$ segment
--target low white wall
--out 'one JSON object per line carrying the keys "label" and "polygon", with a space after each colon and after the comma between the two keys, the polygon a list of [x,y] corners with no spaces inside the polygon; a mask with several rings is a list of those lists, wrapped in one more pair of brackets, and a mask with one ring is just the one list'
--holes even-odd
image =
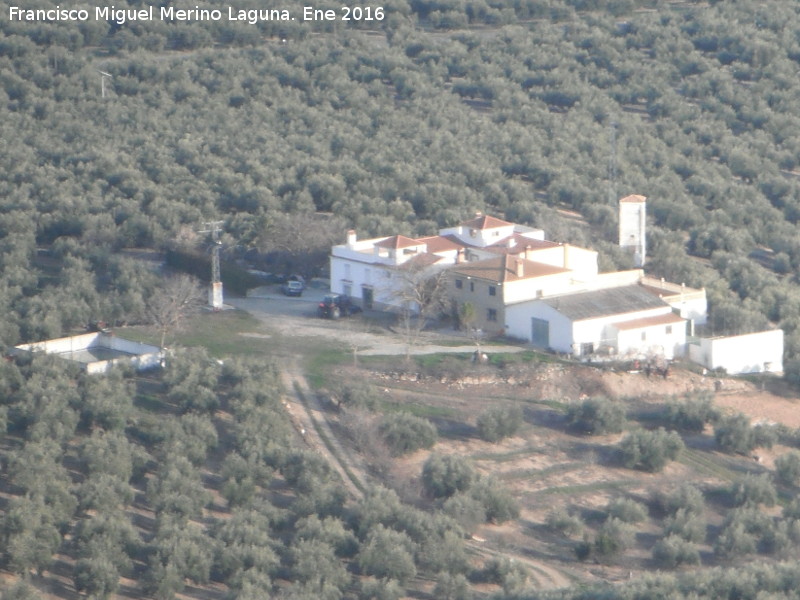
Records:
{"label": "low white wall", "polygon": [[737,374],[767,372],[783,372],[783,364],[784,336],[783,331],[778,329],[737,336],[700,339],[700,344],[694,344],[690,346],[690,359],[710,369],[724,368],[728,374]]}
{"label": "low white wall", "polygon": [[61,338],[17,346],[16,350],[31,352],[42,352],[50,354],[62,354],[84,350],[91,348],[102,347],[130,354],[133,356],[91,362],[81,364],[87,373],[93,374],[104,373],[114,364],[131,364],[138,371],[160,366],[161,362],[161,350],[155,346],[129,340],[100,332],[94,332],[65,338]]}
{"label": "low white wall", "polygon": [[21,345],[16,347],[16,349],[34,352],[57,353],[62,353],[78,351],[88,348],[96,344],[98,340],[103,334],[96,332],[61,338]]}
{"label": "low white wall", "polygon": [[137,355],[141,355],[151,353],[159,353],[159,347],[109,335],[103,335],[102,345],[111,349]]}

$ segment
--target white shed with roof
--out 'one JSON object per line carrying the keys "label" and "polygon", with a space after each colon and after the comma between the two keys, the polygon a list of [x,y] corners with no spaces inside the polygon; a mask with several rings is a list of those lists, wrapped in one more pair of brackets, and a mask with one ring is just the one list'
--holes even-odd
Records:
{"label": "white shed with roof", "polygon": [[535,346],[579,356],[601,353],[609,355],[659,355],[669,359],[682,352],[686,342],[686,320],[674,313],[669,305],[640,285],[623,286],[561,295],[519,303],[506,308],[506,335],[528,341]]}

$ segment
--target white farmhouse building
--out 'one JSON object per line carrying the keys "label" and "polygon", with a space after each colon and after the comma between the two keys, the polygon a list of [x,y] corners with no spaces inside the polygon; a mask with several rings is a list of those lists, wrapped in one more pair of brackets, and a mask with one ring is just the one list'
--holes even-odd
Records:
{"label": "white farmhouse building", "polygon": [[331,291],[349,296],[360,301],[364,308],[399,308],[401,304],[399,289],[403,281],[401,269],[410,266],[429,269],[433,272],[462,262],[495,257],[499,254],[518,253],[543,241],[544,235],[542,230],[507,222],[490,216],[479,215],[455,227],[442,229],[438,235],[415,239],[399,235],[362,240],[358,240],[355,231],[348,231],[346,244],[332,246],[330,262]]}
{"label": "white farmhouse building", "polygon": [[[544,231],[480,214],[454,227],[441,229],[438,235],[416,239],[399,235],[361,240],[350,230],[345,243],[331,248],[331,291],[351,296],[367,308],[400,308],[404,302],[400,288],[407,283],[406,269],[435,271],[448,270],[447,293],[455,311],[470,318],[469,326],[483,329],[486,333],[519,338],[539,347],[580,356],[601,352],[617,355],[657,355],[669,358],[685,353],[687,330],[692,333],[695,324],[706,323],[706,291],[646,277],[641,269],[599,274],[597,252],[563,243],[545,240]],[[620,200],[620,217],[625,223],[619,239],[642,261],[645,254],[644,219],[644,196],[629,196]]]}

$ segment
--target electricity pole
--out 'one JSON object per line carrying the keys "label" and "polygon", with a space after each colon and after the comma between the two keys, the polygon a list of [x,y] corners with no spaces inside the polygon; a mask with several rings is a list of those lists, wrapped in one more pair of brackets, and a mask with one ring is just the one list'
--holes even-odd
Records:
{"label": "electricity pole", "polygon": [[106,93],[105,82],[106,78],[113,78],[111,74],[98,70],[98,71],[101,75],[101,96],[103,99],[106,97]]}
{"label": "electricity pole", "polygon": [[223,306],[223,288],[220,271],[220,260],[219,255],[221,244],[219,237],[220,228],[224,221],[203,222],[203,225],[208,229],[201,230],[200,233],[211,233],[212,240],[211,255],[212,253],[211,269],[211,285],[209,291],[209,306],[214,310],[221,310]]}

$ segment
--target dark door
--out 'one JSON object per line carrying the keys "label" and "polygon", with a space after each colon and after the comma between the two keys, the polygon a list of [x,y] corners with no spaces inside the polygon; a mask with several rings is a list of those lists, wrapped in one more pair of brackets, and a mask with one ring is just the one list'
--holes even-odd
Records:
{"label": "dark door", "polygon": [[542,348],[549,348],[549,322],[545,320],[536,318],[531,319],[532,324],[531,339],[533,345]]}
{"label": "dark door", "polygon": [[366,287],[362,287],[362,301],[364,309],[373,309],[373,289]]}

